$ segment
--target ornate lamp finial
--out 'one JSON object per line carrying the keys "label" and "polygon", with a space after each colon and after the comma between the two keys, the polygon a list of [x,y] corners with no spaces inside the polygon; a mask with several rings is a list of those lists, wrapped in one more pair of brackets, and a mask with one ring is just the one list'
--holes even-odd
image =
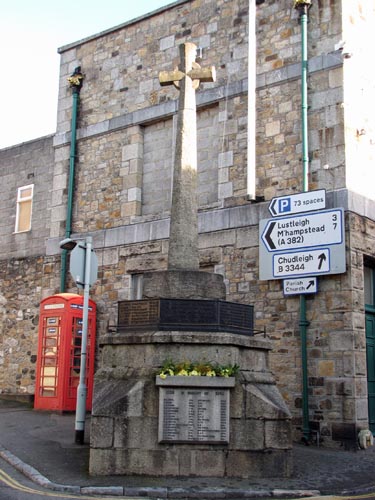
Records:
{"label": "ornate lamp finial", "polygon": [[307,15],[308,13],[309,8],[312,6],[312,0],[294,0],[294,7],[297,11],[298,10],[300,17],[304,14]]}
{"label": "ornate lamp finial", "polygon": [[312,4],[312,0],[294,0],[294,8],[298,9],[301,7],[306,7],[310,8]]}
{"label": "ornate lamp finial", "polygon": [[73,73],[67,80],[69,82],[70,86],[73,90],[74,91],[79,92],[82,86],[84,76],[81,71],[81,67],[79,66],[77,67],[76,67]]}

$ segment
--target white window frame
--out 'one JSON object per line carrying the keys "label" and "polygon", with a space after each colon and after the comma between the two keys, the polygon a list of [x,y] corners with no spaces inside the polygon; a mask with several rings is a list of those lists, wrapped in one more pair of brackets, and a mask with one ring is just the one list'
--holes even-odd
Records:
{"label": "white window frame", "polygon": [[[17,188],[17,205],[16,214],[15,233],[20,233],[30,231],[31,229],[32,211],[33,205],[34,183],[29,185],[24,186]],[[30,216],[29,225],[28,229],[19,230],[21,208],[21,204],[29,201],[31,205],[30,210]],[[22,192],[31,189],[31,196],[22,197]]]}

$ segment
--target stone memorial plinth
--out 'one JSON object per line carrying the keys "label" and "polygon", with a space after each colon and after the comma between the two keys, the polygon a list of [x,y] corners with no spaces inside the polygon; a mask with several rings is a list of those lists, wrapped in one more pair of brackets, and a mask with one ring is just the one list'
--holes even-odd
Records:
{"label": "stone memorial plinth", "polygon": [[[90,460],[90,474],[95,475],[204,476],[225,477],[259,477],[288,476],[291,472],[291,435],[290,414],[268,367],[268,356],[271,346],[266,339],[222,332],[193,332],[152,331],[108,334],[101,339],[101,368],[96,372],[92,417]],[[217,387],[218,395],[202,397],[203,386],[194,386],[194,377],[187,377],[168,387],[176,377],[156,379],[155,375],[168,357],[177,363],[186,361],[197,362],[207,361],[220,364],[238,364],[240,369],[232,387]],[[165,396],[170,398],[165,408],[169,414],[169,421],[161,421],[160,404],[164,404]],[[183,424],[189,425],[189,414],[184,413],[187,405],[191,412],[191,434],[183,434]],[[198,377],[207,379],[204,384],[227,384],[226,379]],[[184,384],[190,384],[190,399],[182,394]],[[167,394],[160,396],[159,390],[165,390]],[[168,425],[167,437],[162,433]],[[195,439],[199,429],[201,438]],[[206,387],[208,393],[214,388]],[[223,395],[228,390],[230,397]]]}

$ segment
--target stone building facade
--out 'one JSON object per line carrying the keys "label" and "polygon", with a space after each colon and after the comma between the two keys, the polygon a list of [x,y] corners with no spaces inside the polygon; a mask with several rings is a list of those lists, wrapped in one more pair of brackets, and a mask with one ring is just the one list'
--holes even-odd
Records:
{"label": "stone building facade", "polygon": [[[53,178],[54,152],[52,135],[0,151],[1,174],[0,193],[1,214],[0,229],[1,246],[0,253],[0,393],[23,394],[34,394],[38,333],[39,305],[42,294],[54,293],[56,286],[54,267],[57,258],[45,256],[45,240],[49,237],[50,227],[50,194]],[[33,186],[32,230],[16,232],[17,204],[17,190],[25,186]]]}
{"label": "stone building facade", "polygon": [[[79,65],[84,75],[80,97],[73,216],[73,236],[92,235],[99,264],[99,275],[90,295],[98,304],[98,338],[117,322],[117,302],[136,297],[141,273],[167,268],[172,159],[178,94],[174,88],[159,86],[158,72],[172,69],[178,62],[178,45],[188,40],[201,47],[204,66],[215,65],[218,79],[197,92],[198,118],[199,238],[201,269],[221,273],[225,279],[228,300],[254,305],[256,329],[264,331],[272,342],[271,367],[284,398],[294,418],[295,438],[299,439],[302,420],[301,356],[298,296],[284,297],[281,280],[259,281],[259,221],[270,217],[268,206],[273,197],[302,192],[301,99],[301,27],[292,0],[266,0],[256,5],[256,168],[255,199],[249,197],[248,108],[249,13],[249,0],[180,0],[153,13],[59,49],[61,57],[57,128],[55,136],[0,151],[2,190],[10,194],[1,200],[3,214],[0,283],[0,390],[2,394],[33,394],[36,349],[39,300],[59,291],[60,252],[58,243],[65,235],[71,130],[72,92],[67,79]],[[308,128],[310,168],[309,189],[327,190],[327,208],[344,207],[347,273],[319,277],[319,293],[307,297],[309,418],[326,444],[354,439],[358,430],[371,426],[371,404],[368,397],[369,371],[366,362],[366,322],[375,311],[373,286],[375,273],[375,202],[369,177],[374,160],[374,120],[368,104],[374,85],[366,73],[364,37],[375,27],[375,9],[364,1],[314,0],[309,11],[308,40]],[[27,183],[32,173],[35,189],[31,231],[17,234],[9,222],[16,212],[16,188]],[[68,281],[68,290],[77,291],[73,282]]]}

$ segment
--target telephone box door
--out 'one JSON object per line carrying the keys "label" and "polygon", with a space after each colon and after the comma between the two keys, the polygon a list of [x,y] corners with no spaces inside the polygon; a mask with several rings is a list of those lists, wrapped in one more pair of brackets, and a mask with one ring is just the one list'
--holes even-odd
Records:
{"label": "telephone box door", "polygon": [[[65,411],[74,411],[76,407],[76,396],[80,373],[80,360],[82,331],[83,297],[76,294],[62,293],[47,298],[42,301],[40,307],[39,340],[38,348],[37,371],[34,408],[39,409]],[[95,352],[96,314],[96,304],[90,299],[89,304],[87,346],[86,371],[87,401],[86,409],[91,411]]]}

